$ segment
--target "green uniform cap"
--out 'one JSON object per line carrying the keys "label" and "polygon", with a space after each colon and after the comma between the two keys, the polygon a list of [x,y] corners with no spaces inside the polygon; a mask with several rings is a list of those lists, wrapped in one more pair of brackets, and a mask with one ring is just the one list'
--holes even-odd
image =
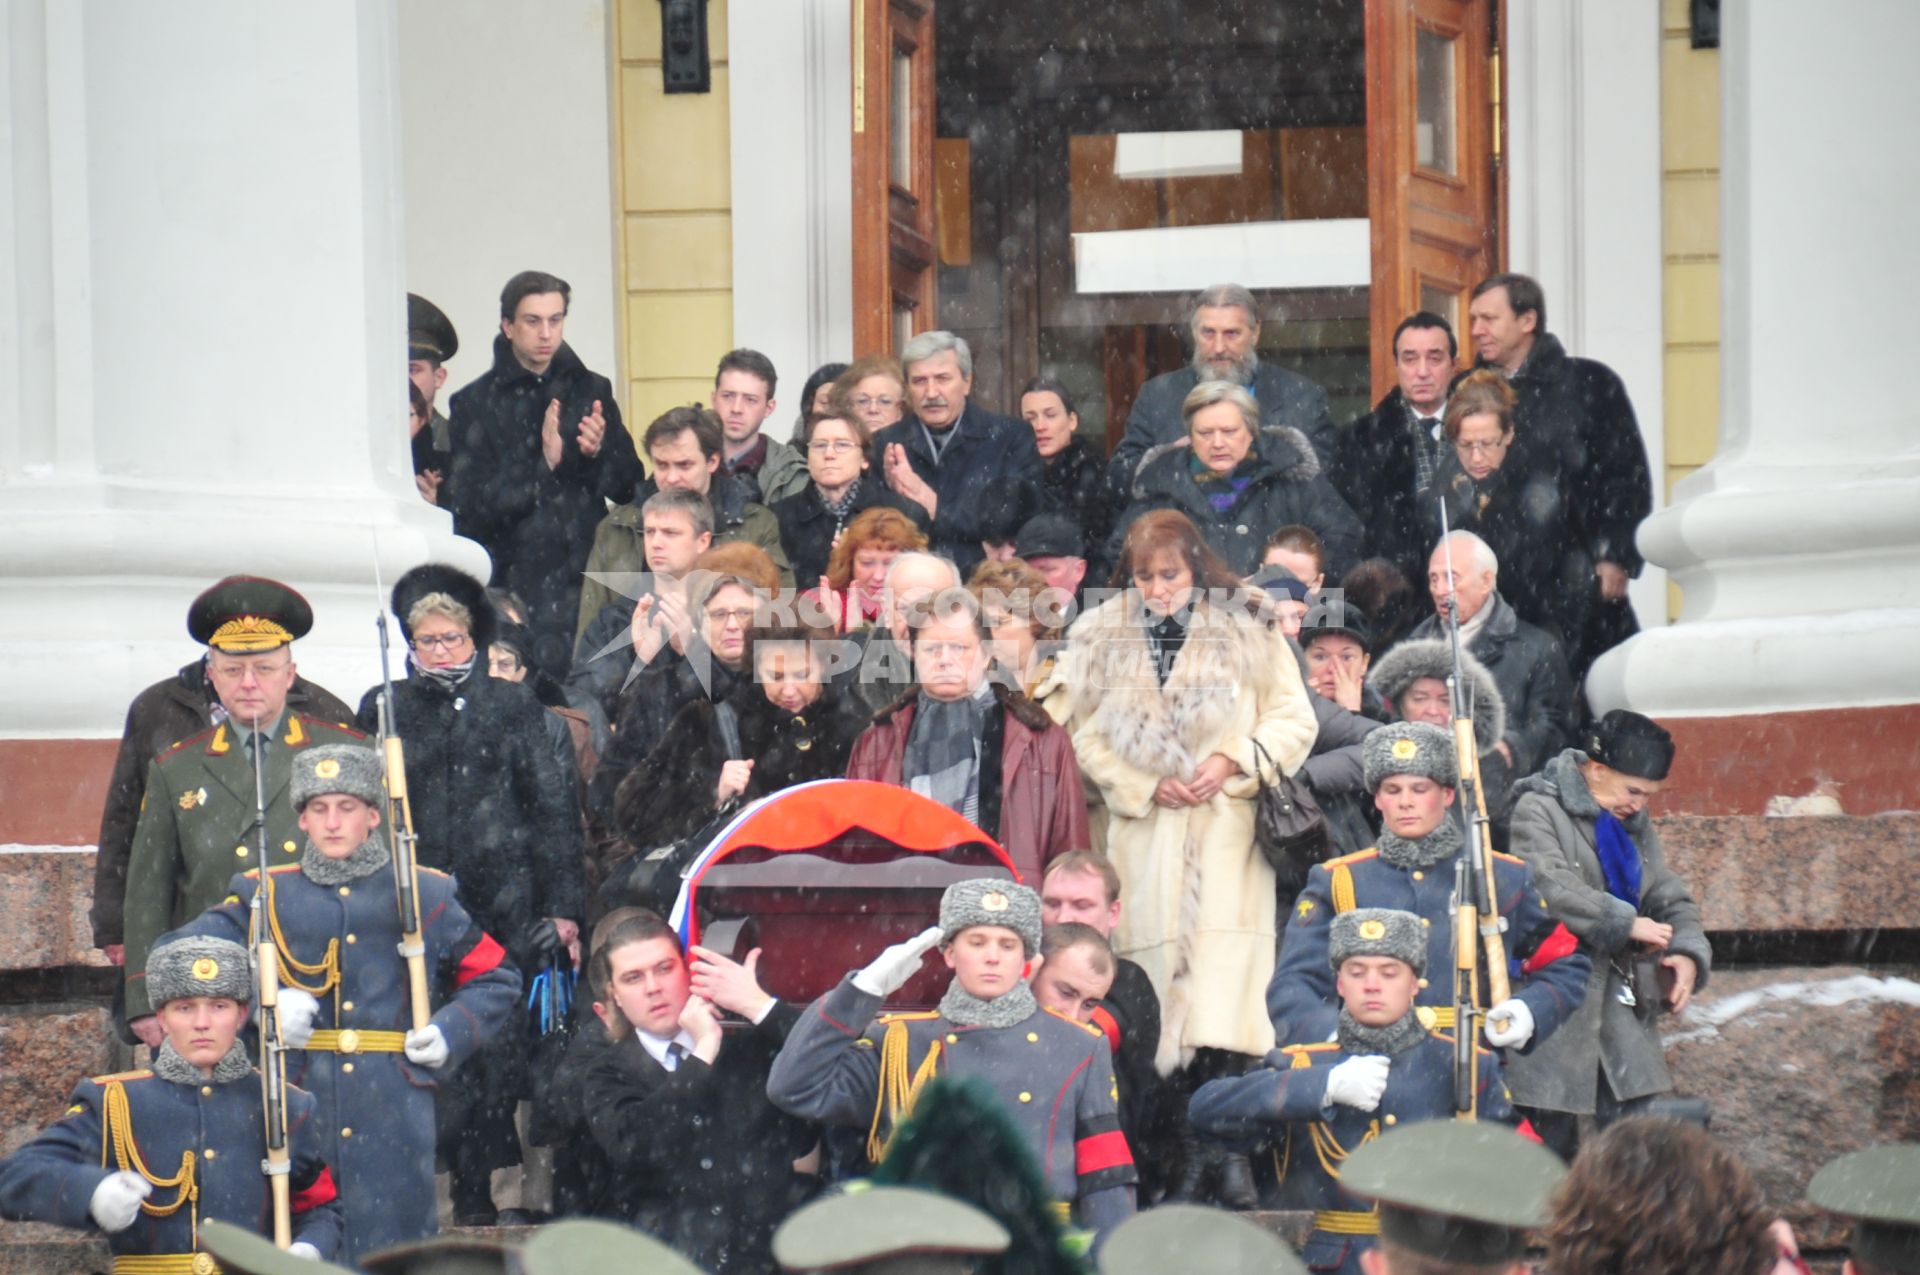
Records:
{"label": "green uniform cap", "polygon": [[613,1222],[590,1219],[575,1219],[550,1224],[539,1229],[520,1252],[520,1266],[525,1275],[577,1275],[584,1272],[644,1272],[648,1275],[701,1275],[700,1269],[657,1239]]}
{"label": "green uniform cap", "polygon": [[1352,1193],[1381,1202],[1381,1239],[1417,1253],[1445,1261],[1489,1265],[1516,1259],[1525,1251],[1527,1229],[1546,1225],[1551,1194],[1567,1170],[1555,1154],[1503,1126],[1489,1123],[1437,1120],[1404,1126],[1362,1146],[1346,1160],[1340,1183]]}
{"label": "green uniform cap", "polygon": [[1903,1275],[1920,1274],[1920,1145],[1905,1144],[1875,1147],[1849,1154],[1827,1164],[1812,1178],[1807,1198],[1822,1209],[1856,1220],[1850,1248],[1854,1261]]}
{"label": "green uniform cap", "polygon": [[410,291],[407,295],[409,358],[446,362],[457,353],[459,346],[456,331],[445,313],[434,303]]}
{"label": "green uniform cap", "polygon": [[226,654],[255,654],[279,649],[309,633],[314,615],[306,599],[292,588],[272,579],[247,576],[230,576],[214,584],[195,598],[188,611],[187,628],[194,641]]}
{"label": "green uniform cap", "polygon": [[198,1235],[203,1248],[216,1259],[224,1275],[352,1275],[348,1268],[291,1254],[279,1248],[270,1240],[253,1232],[225,1222],[209,1219],[200,1224]]}
{"label": "green uniform cap", "polygon": [[517,1270],[514,1248],[500,1241],[473,1236],[442,1236],[436,1238],[390,1246],[358,1259],[363,1270],[371,1275],[506,1275]]}
{"label": "green uniform cap", "polygon": [[794,1213],[775,1230],[772,1242],[774,1258],[789,1272],[866,1271],[960,1272],[972,1269],[973,1258],[1003,1254],[1012,1242],[1008,1230],[986,1212],[948,1196],[912,1188],[883,1186],[851,1191],[814,1202]]}
{"label": "green uniform cap", "polygon": [[1102,1248],[1099,1263],[1100,1275],[1166,1275],[1170,1272],[1259,1272],[1263,1275],[1306,1275],[1307,1269],[1291,1250],[1274,1235],[1237,1214],[1218,1209],[1185,1204],[1167,1204],[1137,1214],[1112,1230]]}

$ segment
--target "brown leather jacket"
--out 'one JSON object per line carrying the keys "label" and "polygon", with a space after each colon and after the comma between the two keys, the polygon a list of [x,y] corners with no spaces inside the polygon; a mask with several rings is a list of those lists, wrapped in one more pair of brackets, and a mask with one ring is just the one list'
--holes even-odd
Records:
{"label": "brown leather jacket", "polygon": [[[1076,759],[1067,734],[1034,701],[1001,685],[994,686],[996,708],[988,713],[987,740],[999,739],[998,766],[987,760],[982,766],[980,804],[981,825],[997,827],[997,839],[1010,856],[1023,882],[1037,889],[1046,866],[1059,855],[1089,846],[1087,809]],[[901,787],[903,758],[914,716],[918,690],[916,686],[880,712],[855,743],[846,774],[849,779],[878,781]]]}

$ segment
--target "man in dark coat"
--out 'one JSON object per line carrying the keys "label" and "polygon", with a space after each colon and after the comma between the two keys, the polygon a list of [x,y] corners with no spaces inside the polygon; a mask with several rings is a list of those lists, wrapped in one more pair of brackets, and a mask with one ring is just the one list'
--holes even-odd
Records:
{"label": "man in dark coat", "polygon": [[1328,577],[1336,578],[1358,560],[1362,536],[1361,524],[1323,474],[1319,459],[1304,435],[1293,429],[1263,429],[1242,461],[1224,479],[1203,483],[1194,471],[1195,456],[1185,435],[1148,452],[1140,463],[1131,502],[1110,539],[1106,559],[1117,562],[1126,533],[1136,518],[1151,509],[1172,508],[1186,514],[1237,575],[1249,576],[1259,569],[1265,540],[1278,528],[1297,523],[1310,527],[1323,542]]}
{"label": "man in dark coat", "polygon": [[441,495],[459,533],[484,545],[494,562],[491,583],[522,598],[535,639],[534,664],[556,677],[565,677],[572,649],[583,567],[607,503],[629,500],[643,473],[608,378],[588,370],[563,337],[570,287],[553,275],[527,270],[509,280],[501,296],[501,333],[495,338],[493,366],[451,398],[452,461]]}
{"label": "man in dark coat", "polygon": [[1219,284],[1206,289],[1195,302],[1189,321],[1195,348],[1191,366],[1150,379],[1142,388],[1129,414],[1125,434],[1109,461],[1106,480],[1122,507],[1128,501],[1143,458],[1152,448],[1181,439],[1187,432],[1182,410],[1187,394],[1202,380],[1221,380],[1244,387],[1259,402],[1261,429],[1292,428],[1305,436],[1322,465],[1332,463],[1336,434],[1325,390],[1303,376],[1260,363],[1257,352],[1260,328],[1258,305],[1249,291],[1238,284]]}
{"label": "man in dark coat", "polygon": [[932,522],[931,549],[954,560],[963,578],[984,558],[979,511],[986,493],[1007,483],[1024,480],[1038,487],[1043,472],[1032,429],[1026,423],[988,412],[971,402],[972,358],[967,342],[945,331],[933,331],[914,337],[901,352],[911,413],[901,421],[878,431],[873,439],[874,465],[896,493],[921,505]]}
{"label": "man in dark coat", "polygon": [[1508,791],[1516,780],[1536,772],[1570,740],[1573,728],[1573,684],[1559,643],[1545,631],[1521,621],[1497,591],[1499,562],[1490,547],[1469,532],[1454,532],[1434,549],[1429,570],[1429,586],[1436,612],[1413,629],[1409,639],[1448,640],[1449,576],[1459,609],[1462,650],[1473,655],[1494,679],[1505,708],[1505,730],[1501,740],[1480,743],[1494,750],[1484,758],[1487,792]]}
{"label": "man in dark coat", "polygon": [[[806,1191],[794,1165],[816,1140],[809,1123],[780,1111],[768,1099],[768,1078],[774,1060],[799,1017],[799,1009],[767,995],[756,980],[757,948],[741,964],[701,947],[684,955],[677,934],[657,916],[635,908],[611,913],[596,929],[588,972],[599,1022],[569,1046],[566,1074],[577,1081],[574,1098],[559,1097],[558,1154],[582,1160],[594,1211],[654,1234],[714,1275],[771,1271],[770,1233]],[[744,1021],[722,1030],[721,1010]]]}
{"label": "man in dark coat", "polygon": [[1574,506],[1574,523],[1595,566],[1599,599],[1581,635],[1568,635],[1575,674],[1582,675],[1596,656],[1638,629],[1627,601],[1627,583],[1645,566],[1636,544],[1636,530],[1652,509],[1652,482],[1645,447],[1627,391],[1619,376],[1601,362],[1569,355],[1558,338],[1547,331],[1544,295],[1537,281],[1520,274],[1496,274],[1474,287],[1469,310],[1472,335],[1480,365],[1498,368],[1510,378],[1517,396],[1516,431],[1520,446],[1543,454],[1559,471],[1563,493]]}
{"label": "man in dark coat", "polygon": [[[145,791],[147,763],[178,741],[216,726],[231,714],[208,676],[206,656],[183,666],[176,674],[144,689],[130,704],[108,789],[99,836],[90,919],[94,942],[116,966],[124,961],[124,896],[128,861]],[[332,693],[297,675],[285,701],[288,707],[307,716],[344,725],[352,720],[352,711]]]}
{"label": "man in dark coat", "polygon": [[1410,582],[1422,578],[1437,511],[1416,505],[1450,451],[1441,422],[1458,354],[1455,336],[1444,318],[1423,310],[1403,320],[1392,338],[1397,384],[1371,411],[1340,432],[1328,478],[1355,512],[1364,528],[1364,556],[1384,558],[1396,565]]}
{"label": "man in dark coat", "polygon": [[[528,686],[490,677],[485,663],[496,620],[481,583],[455,568],[432,563],[407,572],[393,587],[392,606],[410,650],[408,676],[394,684],[391,721],[405,745],[407,778],[420,865],[448,872],[457,880],[459,900],[485,932],[496,937],[519,967],[536,971],[545,964],[549,939],[575,944],[585,911],[584,840],[571,776],[560,767],[547,735],[545,710]],[[526,1084],[524,1019],[518,1015],[439,1089],[442,1150],[453,1175],[455,1219],[490,1219],[493,1209],[487,1184],[490,1171],[520,1162],[512,1111]],[[376,685],[363,696],[358,719],[373,728],[384,687]]]}

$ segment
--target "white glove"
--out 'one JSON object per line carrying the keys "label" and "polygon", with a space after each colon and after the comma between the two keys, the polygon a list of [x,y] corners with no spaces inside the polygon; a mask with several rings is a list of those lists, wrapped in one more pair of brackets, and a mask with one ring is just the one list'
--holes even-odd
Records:
{"label": "white glove", "polygon": [[292,1048],[305,1048],[310,1041],[321,1004],[312,994],[298,988],[282,987],[278,994],[278,1013],[281,1036],[286,1045]]}
{"label": "white glove", "polygon": [[868,994],[884,998],[905,985],[920,968],[924,954],[939,943],[942,933],[940,926],[932,926],[911,939],[888,947],[867,966],[855,974],[852,981],[855,987]]}
{"label": "white glove", "polygon": [[1524,1002],[1516,998],[1510,998],[1488,1011],[1485,1027],[1485,1036],[1489,1044],[1502,1048],[1518,1048],[1524,1046],[1534,1033],[1535,1023],[1531,1010]]}
{"label": "white glove", "polygon": [[319,1261],[321,1256],[317,1247],[307,1241],[293,1241],[287,1250],[288,1255],[308,1260]]}
{"label": "white glove", "polygon": [[438,1068],[446,1063],[450,1054],[450,1048],[440,1028],[430,1024],[423,1028],[408,1031],[404,1039],[405,1054],[409,1061],[430,1069]]}
{"label": "white glove", "polygon": [[116,1233],[129,1227],[138,1216],[140,1205],[151,1193],[152,1187],[140,1174],[131,1170],[123,1170],[114,1173],[100,1181],[92,1193],[89,1208],[90,1214],[103,1231]]}
{"label": "white glove", "polygon": [[1380,1055],[1354,1056],[1334,1066],[1329,1073],[1326,1088],[1326,1102],[1349,1106],[1362,1111],[1374,1111],[1384,1095],[1390,1068],[1390,1058]]}

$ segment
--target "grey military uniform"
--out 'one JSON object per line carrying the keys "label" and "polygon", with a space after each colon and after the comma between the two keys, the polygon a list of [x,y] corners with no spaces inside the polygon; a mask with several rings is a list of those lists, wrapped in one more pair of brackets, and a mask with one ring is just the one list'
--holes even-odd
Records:
{"label": "grey military uniform", "polygon": [[1118,1119],[1118,1097],[1106,1039],[1098,1030],[1040,1009],[1010,1027],[964,1026],[934,1012],[881,1015],[881,998],[860,990],[849,977],[804,1013],[772,1066],[767,1093],[776,1106],[802,1118],[888,1134],[892,1111],[882,1113],[883,1079],[903,1066],[909,1078],[928,1066],[947,1076],[976,1077],[990,1086],[1030,1143],[1045,1181],[1060,1200],[1076,1203],[1081,1224],[1100,1233],[1133,1215],[1136,1170]]}

